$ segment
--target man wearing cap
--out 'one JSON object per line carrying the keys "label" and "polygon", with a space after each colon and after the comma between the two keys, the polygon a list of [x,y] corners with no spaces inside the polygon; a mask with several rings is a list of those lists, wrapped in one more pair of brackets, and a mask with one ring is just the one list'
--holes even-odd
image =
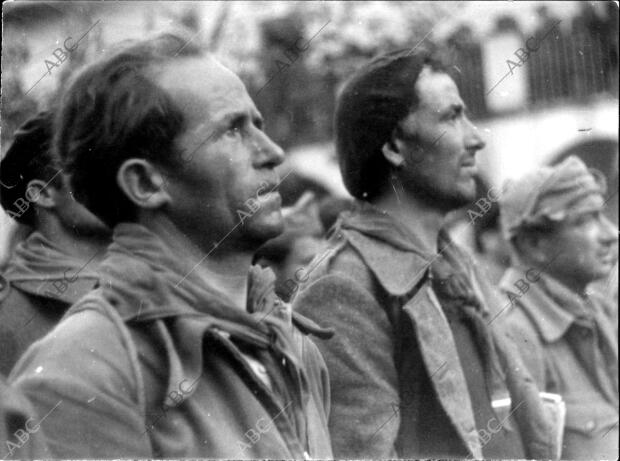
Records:
{"label": "man wearing cap", "polygon": [[607,314],[611,307],[587,287],[591,282],[608,276],[617,258],[617,230],[603,213],[606,188],[601,172],[589,170],[578,157],[570,157],[554,167],[545,167],[507,184],[500,200],[502,229],[512,249],[512,265],[501,280],[501,288],[507,297],[506,311],[502,316],[518,345],[525,363],[537,382],[541,390],[560,394],[566,403],[566,420],[562,453],[562,459],[618,459],[618,352],[615,328]]}
{"label": "man wearing cap", "polygon": [[[359,209],[342,214],[330,237],[330,248],[294,301],[294,307],[323,325],[335,328],[334,338],[318,342],[330,372],[332,403],[330,428],[336,458],[485,458],[553,458],[552,424],[546,418],[538,392],[521,365],[517,354],[492,322],[491,311],[498,308],[490,288],[478,274],[470,257],[441,230],[446,214],[475,200],[475,155],[485,144],[468,118],[457,87],[444,66],[429,53],[421,50],[413,53],[406,51],[380,56],[358,70],[346,84],[338,100],[335,118],[336,142],[342,176],[349,192],[359,200]],[[500,421],[492,402],[508,395],[512,400],[512,418]]]}
{"label": "man wearing cap", "polygon": [[51,112],[44,111],[29,119],[16,131],[13,142],[0,164],[0,177],[3,187],[0,202],[7,214],[18,222],[34,229],[27,239],[18,244],[0,280],[0,374],[7,376],[15,363],[30,344],[42,337],[53,328],[71,305],[93,288],[97,280],[96,265],[109,241],[110,231],[103,223],[72,197],[68,184],[68,179],[51,150],[53,116]]}

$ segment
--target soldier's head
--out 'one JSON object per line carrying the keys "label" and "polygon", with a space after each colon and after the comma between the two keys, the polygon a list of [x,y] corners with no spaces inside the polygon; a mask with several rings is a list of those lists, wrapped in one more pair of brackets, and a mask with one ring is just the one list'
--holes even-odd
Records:
{"label": "soldier's head", "polygon": [[68,176],[61,166],[58,158],[51,147],[53,134],[53,115],[51,111],[42,111],[22,124],[15,132],[13,141],[0,165],[0,176],[2,184],[1,204],[8,215],[20,223],[38,230],[50,228],[53,220],[54,226],[60,226],[66,231],[87,237],[91,235],[101,236],[109,234],[109,229],[80,203],[75,200],[69,186]]}
{"label": "soldier's head", "polygon": [[76,76],[64,94],[59,117],[58,150],[67,163],[76,194],[111,227],[123,222],[147,222],[153,219],[167,219],[195,243],[204,248],[227,236],[225,244],[255,246],[280,233],[283,227],[275,168],[283,159],[283,151],[266,136],[262,129],[263,119],[237,76],[184,37],[172,34],[163,34],[151,40],[132,42],[105,58],[89,66]]}
{"label": "soldier's head", "polygon": [[347,189],[356,198],[371,202],[392,189],[391,181],[395,179],[401,188],[433,206],[447,211],[462,206],[475,198],[475,153],[485,146],[466,114],[466,109],[455,83],[442,63],[429,52],[421,50],[416,52],[400,51],[378,57],[356,72],[345,85],[338,99],[335,120],[336,143],[342,175]]}
{"label": "soldier's head", "polygon": [[501,222],[504,236],[511,244],[514,262],[538,268],[575,289],[582,289],[590,282],[605,277],[610,273],[617,258],[617,230],[604,214],[606,186],[604,176],[598,171],[589,168],[577,157],[571,156],[556,166],[540,168],[516,180],[507,182],[500,198]]}

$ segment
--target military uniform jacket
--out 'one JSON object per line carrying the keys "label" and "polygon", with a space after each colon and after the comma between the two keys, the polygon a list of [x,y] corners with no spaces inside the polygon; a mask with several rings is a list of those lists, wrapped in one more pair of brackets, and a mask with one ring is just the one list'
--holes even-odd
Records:
{"label": "military uniform jacket", "polygon": [[121,224],[115,227],[114,240],[100,266],[100,286],[75,304],[55,329],[28,350],[10,375],[11,384],[28,397],[39,414],[62,402],[43,424],[48,438],[48,458],[248,458],[293,459],[332,457],[327,422],[330,398],[325,364],[315,345],[305,335],[311,332],[322,334],[318,327],[280,304],[273,289],[275,277],[271,271],[255,268],[251,272],[247,312],[239,309],[206,277],[200,275],[145,227],[134,224]]}
{"label": "military uniform jacket", "polygon": [[[293,303],[293,307],[323,326],[335,329],[334,338],[317,342],[326,361],[330,375],[332,408],[329,424],[335,457],[340,458],[417,458],[466,457],[481,458],[484,441],[478,433],[466,381],[451,330],[427,275],[432,257],[423,253],[419,244],[390,217],[367,205],[364,210],[343,214],[330,239],[330,248],[325,255],[318,256],[305,285]],[[514,413],[528,458],[553,458],[558,451],[552,435],[554,429],[544,413],[537,389],[510,343],[497,331],[493,336],[511,397],[517,407]],[[477,286],[481,298],[492,305],[481,286]],[[455,251],[465,257],[457,247],[451,246],[447,251]]]}
{"label": "military uniform jacket", "polygon": [[499,287],[514,301],[504,319],[518,342],[519,349],[526,365],[542,390],[562,395],[566,403],[566,420],[562,453],[562,459],[617,459],[619,438],[618,421],[618,349],[615,331],[618,325],[613,325],[606,313],[609,309],[603,307],[603,300],[594,296],[582,297],[546,274],[529,280],[529,289],[523,294],[515,293],[514,282],[525,277],[526,269],[510,268],[504,275]]}

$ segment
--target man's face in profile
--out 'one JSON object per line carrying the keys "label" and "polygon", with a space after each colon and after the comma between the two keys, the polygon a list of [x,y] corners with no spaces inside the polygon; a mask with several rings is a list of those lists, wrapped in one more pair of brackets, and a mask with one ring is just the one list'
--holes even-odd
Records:
{"label": "man's face in profile", "polygon": [[593,195],[587,199],[592,203],[592,211],[571,214],[563,221],[557,224],[555,228],[549,235],[544,237],[542,254],[546,257],[545,270],[557,278],[564,280],[574,280],[580,283],[587,283],[607,277],[610,273],[617,261],[617,229],[603,213],[604,199],[601,195]]}
{"label": "man's face in profile", "polygon": [[173,221],[188,235],[193,234],[194,241],[202,241],[207,247],[224,238],[223,245],[227,244],[239,249],[239,245],[261,243],[280,234],[283,228],[280,196],[276,189],[280,181],[274,168],[284,160],[284,153],[262,130],[263,120],[239,78],[212,58],[205,56],[172,61],[156,73],[156,80],[172,97],[185,116],[187,130],[175,140],[180,156],[181,167],[170,175],[167,188],[172,200],[167,212]]}
{"label": "man's face in profile", "polygon": [[405,189],[433,201],[434,205],[448,211],[464,205],[475,199],[476,189],[474,178],[476,171],[475,153],[484,147],[484,143],[465,113],[465,107],[454,81],[446,74],[426,67],[421,73],[415,85],[419,100],[418,108],[398,124],[402,135],[401,144],[405,161],[401,177]]}

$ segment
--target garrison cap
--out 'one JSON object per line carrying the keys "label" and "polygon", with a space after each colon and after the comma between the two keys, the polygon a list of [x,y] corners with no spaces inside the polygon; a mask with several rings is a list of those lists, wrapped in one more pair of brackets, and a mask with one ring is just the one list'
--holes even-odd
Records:
{"label": "garrison cap", "polygon": [[556,166],[544,166],[516,180],[510,180],[505,183],[503,192],[500,198],[500,219],[504,236],[508,241],[522,229],[539,226],[550,221],[558,222],[564,220],[569,214],[599,210],[603,207],[604,203],[603,197],[607,189],[605,178],[600,171],[588,168],[577,156],[570,156]]}

